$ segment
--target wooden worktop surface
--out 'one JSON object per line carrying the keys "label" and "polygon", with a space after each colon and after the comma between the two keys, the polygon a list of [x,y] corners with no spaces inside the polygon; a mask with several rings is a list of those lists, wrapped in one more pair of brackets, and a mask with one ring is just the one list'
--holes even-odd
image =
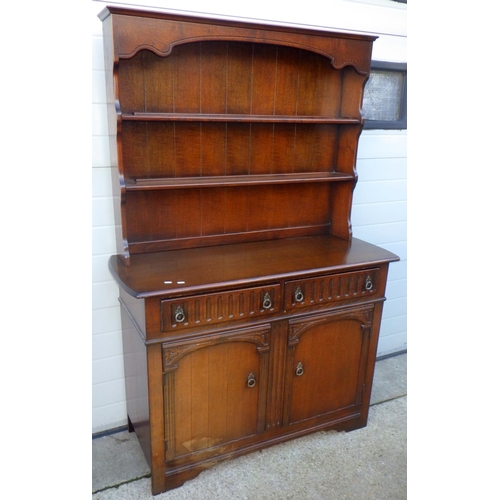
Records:
{"label": "wooden worktop surface", "polygon": [[345,269],[360,268],[400,260],[397,256],[386,250],[353,237],[351,242],[330,236],[316,236],[291,239],[275,240],[143,254],[131,256],[131,266],[125,266],[118,256],[111,256],[109,263],[110,271],[121,287],[134,297],[141,298],[160,295],[165,296],[188,292],[192,293],[272,281],[289,277],[297,278],[306,275],[341,271]]}

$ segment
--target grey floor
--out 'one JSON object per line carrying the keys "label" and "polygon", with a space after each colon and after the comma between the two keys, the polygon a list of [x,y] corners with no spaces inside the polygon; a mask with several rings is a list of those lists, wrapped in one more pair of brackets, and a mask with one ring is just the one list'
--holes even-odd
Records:
{"label": "grey floor", "polygon": [[[220,463],[179,488],[155,496],[156,500],[212,500],[216,499],[279,500],[406,500],[406,391],[407,355],[402,354],[377,361],[368,424],[365,428],[350,432],[320,432],[241,457]],[[138,500],[151,498],[149,469],[134,433],[124,431],[93,440],[93,500]]]}

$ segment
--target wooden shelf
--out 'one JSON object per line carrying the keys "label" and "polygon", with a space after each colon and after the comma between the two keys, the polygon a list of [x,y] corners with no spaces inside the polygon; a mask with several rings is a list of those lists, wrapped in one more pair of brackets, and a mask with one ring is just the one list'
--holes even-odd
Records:
{"label": "wooden shelf", "polygon": [[290,123],[294,124],[298,123],[321,124],[343,124],[354,125],[362,123],[360,119],[350,118],[342,118],[326,116],[310,116],[288,115],[262,115],[240,114],[214,114],[192,113],[157,113],[135,112],[122,114],[122,120],[127,121],[155,121],[172,122],[176,121],[189,122],[231,122],[250,123],[254,122],[261,123]]}
{"label": "wooden shelf", "polygon": [[322,172],[316,172],[312,173],[251,175],[240,175],[218,176],[194,177],[160,178],[150,179],[138,179],[127,181],[125,186],[127,190],[152,190],[169,189],[223,187],[228,186],[244,186],[274,184],[321,182],[333,182],[352,181],[354,178],[350,175],[340,173]]}

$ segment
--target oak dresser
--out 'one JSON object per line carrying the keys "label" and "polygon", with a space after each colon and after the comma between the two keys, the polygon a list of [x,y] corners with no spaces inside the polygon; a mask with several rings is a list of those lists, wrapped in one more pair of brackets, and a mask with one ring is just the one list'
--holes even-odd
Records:
{"label": "oak dresser", "polygon": [[364,86],[369,75],[373,36],[236,20],[193,16],[109,6],[100,15],[104,30],[107,88],[118,251],[108,264],[120,290],[127,405],[130,431],[135,430],[151,469],[153,495],[177,487],[217,462],[320,430],[351,430],[366,426],[389,263],[399,259],[394,254],[352,236],[350,216],[356,173],[357,146],[363,123],[361,108]]}

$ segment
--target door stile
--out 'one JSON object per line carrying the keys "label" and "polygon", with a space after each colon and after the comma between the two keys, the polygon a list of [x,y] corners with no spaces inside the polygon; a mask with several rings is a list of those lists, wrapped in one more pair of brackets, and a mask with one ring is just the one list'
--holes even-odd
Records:
{"label": "door stile", "polygon": [[175,368],[178,366],[174,366],[172,370],[164,372],[164,390],[165,424],[165,460],[167,461],[175,459]]}

